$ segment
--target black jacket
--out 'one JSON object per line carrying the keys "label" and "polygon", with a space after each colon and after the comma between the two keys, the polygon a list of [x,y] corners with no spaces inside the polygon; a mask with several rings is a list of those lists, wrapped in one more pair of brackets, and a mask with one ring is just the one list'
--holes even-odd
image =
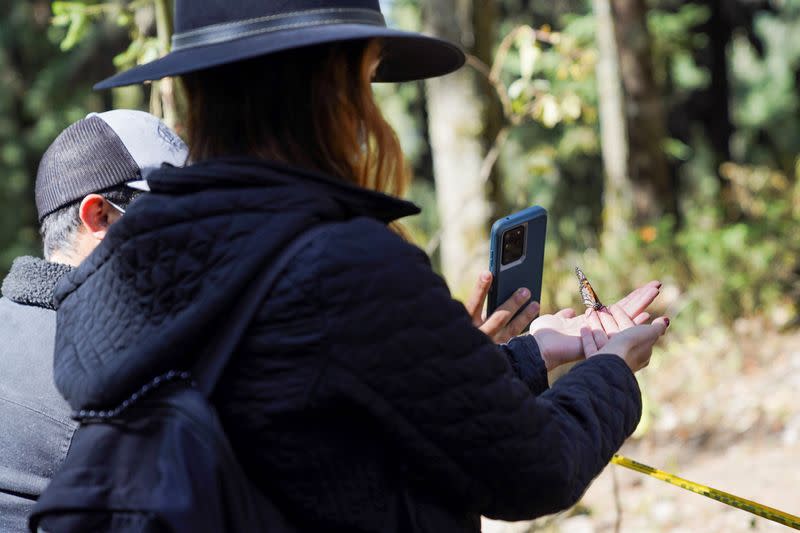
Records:
{"label": "black jacket", "polygon": [[56,314],[53,308],[53,292],[58,280],[72,268],[31,257],[20,257],[15,260],[9,273],[3,282],[0,304],[0,434],[0,531],[6,533],[27,531],[27,516],[35,502],[66,455],[76,426],[70,418],[70,409],[53,385],[53,350],[56,326]]}
{"label": "black jacket", "polygon": [[426,255],[388,230],[385,223],[418,211],[413,205],[320,176],[258,161],[241,159],[210,162],[183,169],[165,169],[151,179],[152,194],[136,202],[89,259],[61,286],[55,376],[59,388],[74,408],[114,406],[150,377],[173,368],[187,368],[218,322],[236,303],[252,278],[295,234],[322,221],[338,221],[318,240],[297,256],[256,317],[242,348],[227,370],[214,399],[239,458],[257,484],[275,500],[303,531],[477,531],[480,514],[503,519],[527,519],[561,510],[575,503],[636,425],[641,413],[640,395],[634,375],[619,357],[604,354],[578,366],[548,391],[544,365],[532,338],[523,336],[500,348],[473,326],[462,305],[451,298],[443,280],[432,271]]}

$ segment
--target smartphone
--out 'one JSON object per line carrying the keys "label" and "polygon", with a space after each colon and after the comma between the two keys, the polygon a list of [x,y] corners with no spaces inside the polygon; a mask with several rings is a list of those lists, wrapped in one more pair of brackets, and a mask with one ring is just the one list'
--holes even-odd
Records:
{"label": "smartphone", "polygon": [[493,282],[488,296],[487,309],[487,316],[492,314],[495,310],[513,295],[516,290],[526,286],[530,291],[532,301],[540,302],[541,296],[546,233],[547,213],[545,209],[539,206],[534,206],[498,220],[492,225],[490,252],[490,270],[493,275]]}

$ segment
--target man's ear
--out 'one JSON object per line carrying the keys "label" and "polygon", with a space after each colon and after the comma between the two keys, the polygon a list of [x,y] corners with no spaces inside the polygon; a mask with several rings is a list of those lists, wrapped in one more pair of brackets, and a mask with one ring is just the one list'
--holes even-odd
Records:
{"label": "man's ear", "polygon": [[82,201],[79,210],[79,216],[83,224],[91,235],[98,240],[102,240],[106,235],[108,229],[113,222],[119,217],[119,213],[99,194],[89,194]]}

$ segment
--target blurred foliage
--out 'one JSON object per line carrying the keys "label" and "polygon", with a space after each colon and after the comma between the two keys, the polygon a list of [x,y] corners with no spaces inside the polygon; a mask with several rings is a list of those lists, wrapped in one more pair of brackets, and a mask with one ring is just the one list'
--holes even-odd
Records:
{"label": "blurred foliage", "polygon": [[553,32],[546,26],[537,30],[524,24],[513,29],[499,45],[494,64],[490,67],[482,65],[477,67],[493,84],[503,105],[506,119],[511,125],[521,125],[529,118],[550,130],[561,124],[574,125],[583,117],[590,123],[596,122],[596,110],[587,100],[591,99],[592,91],[586,91],[585,81],[591,79],[596,61],[596,52],[571,35]]}
{"label": "blurred foliage", "polygon": [[736,129],[733,141],[733,152],[737,161],[769,166],[788,174],[797,179],[795,160],[800,151],[800,40],[800,0],[787,0],[775,3],[781,7],[774,13],[760,13],[753,21],[755,32],[763,44],[764,52],[762,56],[745,38],[738,38],[734,41],[729,64],[733,74],[733,117]]}
{"label": "blurred foliage", "polygon": [[3,0],[0,4],[0,71],[3,79],[0,90],[0,206],[0,272],[6,271],[14,257],[28,253],[39,254],[38,226],[33,197],[33,186],[39,159],[53,139],[69,124],[85,116],[88,112],[104,110],[112,104],[106,96],[91,92],[91,81],[113,73],[113,68],[97,49],[113,50],[120,47],[119,37],[103,26],[84,27],[86,38],[94,47],[65,54],[58,48],[66,33],[64,29],[50,26],[51,14],[49,1],[36,0],[21,2]]}
{"label": "blurred foliage", "polygon": [[[658,277],[667,284],[661,310],[677,316],[678,328],[694,329],[748,315],[764,315],[780,326],[797,318],[800,289],[800,194],[798,189],[800,44],[800,0],[785,0],[745,18],[753,27],[732,29],[732,42],[726,53],[730,92],[711,96],[728,100],[733,122],[729,160],[720,161],[702,121],[687,112],[687,105],[701,105],[699,93],[712,90],[712,72],[698,61],[712,44],[709,35],[700,31],[713,14],[706,2],[652,2],[648,16],[657,78],[664,88],[669,115],[680,124],[663,144],[680,182],[681,224],[666,220],[621,237],[612,249],[600,249],[603,187],[595,67],[594,22],[589,2],[578,1],[547,4],[505,0],[497,47],[497,64],[476,69],[501,86],[498,98],[508,98],[505,121],[513,127],[497,164],[503,175],[503,195],[511,211],[539,203],[550,213],[543,302],[546,310],[579,304],[573,267],[581,264],[605,300],[612,301],[636,285]],[[419,140],[425,125],[397,119],[411,115],[395,102],[390,116],[405,138]],[[436,211],[430,186],[415,188],[411,195],[430,213]],[[439,221],[429,217],[414,222],[416,236],[436,236]],[[416,2],[395,2],[407,22]],[[388,95],[392,91],[382,88],[378,95]],[[406,100],[410,107],[419,93]]]}
{"label": "blurred foliage", "polygon": [[154,60],[159,56],[159,44],[155,36],[150,36],[140,28],[148,23],[141,23],[141,18],[152,18],[152,0],[138,0],[127,3],[117,2],[69,1],[52,1],[53,26],[68,29],[60,43],[62,51],[69,51],[90,36],[91,28],[102,20],[109,20],[127,31],[130,36],[130,43],[125,51],[114,57],[113,64],[120,69],[125,69]]}
{"label": "blurred foliage", "polygon": [[[173,1],[169,0],[137,0],[123,1],[73,0],[73,1],[52,1],[52,26],[67,29],[60,43],[61,50],[70,51],[91,36],[91,28],[100,25],[113,26],[127,35],[127,47],[113,57],[113,65],[120,71],[153,61],[168,53],[171,48]],[[183,92],[168,79],[164,82],[155,82],[146,86],[149,97],[149,111],[163,120],[181,134],[182,130],[179,120],[179,109],[184,105]],[[117,97],[116,107],[139,107],[130,103],[131,97],[136,103],[144,92],[142,87],[115,89]],[[120,103],[127,98],[129,103]]]}

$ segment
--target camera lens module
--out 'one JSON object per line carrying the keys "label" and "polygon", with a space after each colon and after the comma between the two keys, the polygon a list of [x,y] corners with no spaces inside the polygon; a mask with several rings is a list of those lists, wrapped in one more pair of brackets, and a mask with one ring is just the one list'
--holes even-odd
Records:
{"label": "camera lens module", "polygon": [[502,247],[501,264],[505,265],[513,263],[519,260],[524,255],[525,233],[525,226],[518,226],[507,231],[503,234],[502,241]]}

